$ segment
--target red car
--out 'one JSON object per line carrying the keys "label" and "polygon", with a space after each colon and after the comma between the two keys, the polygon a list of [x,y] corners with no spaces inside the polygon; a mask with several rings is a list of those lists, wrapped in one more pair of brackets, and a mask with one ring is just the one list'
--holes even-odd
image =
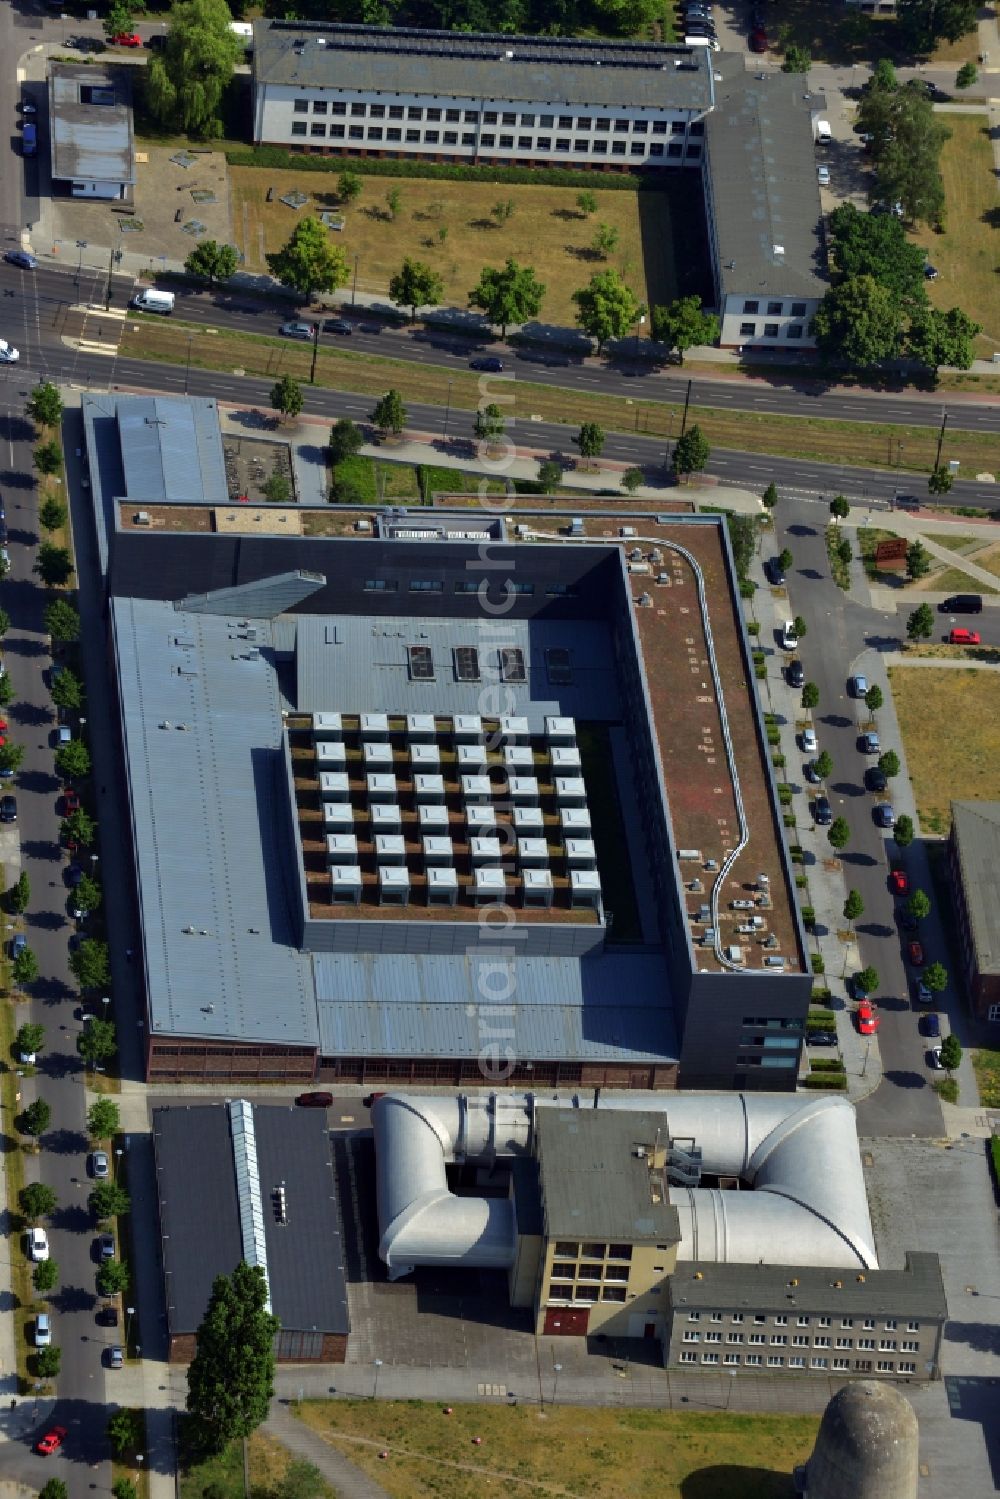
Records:
{"label": "red car", "polygon": [[878,1031],[880,1024],[880,1017],[875,1014],[870,1001],[864,1000],[857,1007],[855,1014],[858,1030],[861,1035],[873,1035]]}
{"label": "red car", "polygon": [[909,962],[916,967],[922,967],[925,962],[925,957],[922,945],[918,940],[911,940],[907,945],[907,954]]}
{"label": "red car", "polygon": [[296,1099],[296,1105],[304,1107],[316,1107],[329,1108],[333,1103],[333,1093],[322,1091],[301,1093]]}
{"label": "red car", "polygon": [[749,45],[751,50],[755,53],[762,53],[768,50],[768,40],[766,32],[763,28],[758,27],[751,31],[749,39]]}
{"label": "red car", "polygon": [[964,628],[951,629],[948,638],[948,643],[955,645],[978,645],[982,642],[978,632]]}
{"label": "red car", "polygon": [[897,869],[892,869],[890,876],[890,882],[893,893],[899,895],[904,896],[908,894],[909,886],[908,877],[904,870]]}
{"label": "red car", "polygon": [[80,800],[79,795],[75,789],[71,788],[66,788],[63,793],[63,815],[68,816],[80,808]]}
{"label": "red car", "polygon": [[143,46],[142,38],[137,34],[133,33],[122,33],[115,35],[112,39],[113,45],[132,48],[139,48]]}
{"label": "red car", "polygon": [[38,1454],[48,1456],[54,1454],[62,1445],[67,1433],[67,1429],[61,1426],[55,1426],[45,1433],[37,1443],[35,1449]]}

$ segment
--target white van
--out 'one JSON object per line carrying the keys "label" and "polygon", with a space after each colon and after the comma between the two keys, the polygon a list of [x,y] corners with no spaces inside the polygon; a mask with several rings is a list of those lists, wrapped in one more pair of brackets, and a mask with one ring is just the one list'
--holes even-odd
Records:
{"label": "white van", "polygon": [[175,304],[175,294],[153,288],[146,288],[132,298],[130,305],[135,308],[149,312],[168,315],[173,312]]}
{"label": "white van", "polygon": [[832,143],[833,136],[830,124],[828,120],[820,118],[816,120],[815,128],[816,132],[815,139],[817,144],[821,146],[825,146]]}
{"label": "white van", "polygon": [[717,38],[698,35],[686,35],[683,40],[686,47],[693,48],[710,48],[716,52],[720,50],[720,44]]}

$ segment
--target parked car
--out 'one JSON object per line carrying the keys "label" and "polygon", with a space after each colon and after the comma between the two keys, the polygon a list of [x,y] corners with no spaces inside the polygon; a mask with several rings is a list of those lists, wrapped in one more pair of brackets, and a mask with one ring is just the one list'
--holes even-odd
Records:
{"label": "parked car", "polygon": [[859,741],[859,748],[862,753],[868,755],[875,755],[880,754],[880,741],[879,734],[874,731],[866,731],[861,734]]}
{"label": "parked car", "polygon": [[907,944],[907,959],[912,966],[916,967],[920,967],[924,966],[925,960],[925,955],[924,950],[920,941],[916,939],[912,939]]}
{"label": "parked car", "polygon": [[818,743],[816,734],[814,729],[807,728],[802,731],[801,738],[801,746],[804,753],[809,754],[815,754],[818,749]]}
{"label": "parked car", "polygon": [[[4,261],[27,270],[35,269],[37,265],[37,259],[28,252],[21,250],[8,250],[3,257]],[[28,112],[27,105],[24,110]]]}
{"label": "parked car", "polygon": [[939,612],[946,613],[963,613],[978,614],[982,612],[983,604],[982,596],[977,594],[959,594],[947,597],[939,606]]}
{"label": "parked car", "polygon": [[764,566],[765,573],[770,583],[774,586],[785,586],[786,578],[779,557],[775,556],[768,559]]}
{"label": "parked car", "polygon": [[862,674],[856,674],[849,679],[848,684],[849,695],[856,699],[863,699],[867,695],[869,685],[866,676]]}
{"label": "parked car", "polygon": [[948,643],[954,645],[979,645],[982,639],[978,632],[964,628],[955,628],[950,631],[948,637]]}
{"label": "parked car", "polygon": [[821,784],[822,780],[816,765],[815,761],[808,761],[803,768],[803,774],[806,781],[811,784]]}
{"label": "parked car", "polygon": [[894,812],[891,803],[884,802],[876,804],[873,815],[876,825],[883,829],[892,829],[895,821]]}
{"label": "parked car", "polygon": [[750,32],[749,41],[750,50],[755,53],[762,53],[767,51],[769,44],[766,32],[762,27],[758,27]]}
{"label": "parked car", "polygon": [[941,1036],[940,1017],[935,1011],[920,1016],[918,1020],[918,1030],[921,1035],[933,1038],[937,1038]]}
{"label": "parked car", "polygon": [[10,954],[12,959],[16,959],[27,946],[27,940],[26,935],[22,932],[17,932],[11,940],[10,947]]}
{"label": "parked car", "polygon": [[884,772],[877,765],[869,768],[865,771],[864,779],[868,790],[874,793],[884,793],[888,785],[888,780]]}
{"label": "parked car", "polygon": [[927,1065],[933,1070],[943,1070],[942,1051],[940,1047],[928,1049],[926,1055]]}
{"label": "parked car", "polygon": [[880,1026],[880,1018],[874,1011],[870,1001],[864,1000],[858,1006],[855,1012],[855,1017],[858,1030],[861,1035],[868,1036],[877,1033]]}
{"label": "parked car", "polygon": [[66,787],[62,794],[62,806],[63,816],[69,816],[74,812],[78,810],[81,804],[78,792],[73,787]]}
{"label": "parked car", "polygon": [[932,1004],[934,1001],[934,994],[922,979],[916,978],[913,985],[914,998],[918,1003],[927,1004]]}
{"label": "parked car", "polygon": [[854,974],[847,979],[847,986],[849,994],[857,1001],[871,1000],[871,996],[859,981],[860,975]]}
{"label": "parked car", "polygon": [[141,48],[143,44],[141,36],[136,33],[119,33],[112,37],[112,44],[118,46],[129,48]]}
{"label": "parked car", "polygon": [[106,1354],[108,1367],[112,1369],[119,1370],[124,1367],[124,1353],[123,1348],[119,1345],[111,1345],[107,1350]]}
{"label": "parked car", "polygon": [[354,333],[353,324],[342,318],[335,318],[326,320],[323,326],[325,331],[345,336],[350,336]]}
{"label": "parked car", "polygon": [[781,632],[781,643],[783,648],[790,651],[794,650],[798,644],[798,637],[793,620],[787,620],[783,622]]}
{"label": "parked car", "polygon": [[302,321],[289,321],[280,326],[279,332],[283,336],[304,341],[312,341],[316,330],[314,324]]}
{"label": "parked car", "polygon": [[788,663],[787,670],[787,678],[789,686],[796,688],[800,688],[804,686],[805,680],[804,668],[802,663],[798,658],[794,658]]}
{"label": "parked car", "polygon": [[939,275],[938,269],[928,262],[924,267],[923,274],[926,279],[932,281],[937,279]]}
{"label": "parked car", "polygon": [[67,1428],[60,1426],[52,1426],[40,1439],[36,1444],[35,1450],[38,1454],[46,1456],[52,1455],[62,1446],[67,1434]]}
{"label": "parked car", "polygon": [[28,1253],[32,1262],[38,1263],[49,1260],[49,1245],[46,1232],[43,1228],[35,1226],[29,1228],[27,1233]]}
{"label": "parked car", "polygon": [[115,1241],[113,1235],[109,1233],[104,1233],[98,1236],[97,1243],[98,1258],[102,1262],[106,1262],[115,1258]]}
{"label": "parked car", "polygon": [[51,1318],[48,1313],[41,1312],[36,1315],[33,1334],[33,1346],[38,1348],[51,1346],[52,1340]]}
{"label": "parked car", "polygon": [[17,805],[16,798],[12,795],[8,794],[0,797],[0,822],[9,823],[17,822]]}
{"label": "parked car", "polygon": [[314,1091],[301,1094],[296,1098],[296,1105],[304,1107],[330,1108],[334,1102],[332,1093],[324,1091]]}
{"label": "parked car", "polygon": [[98,1310],[96,1316],[96,1321],[98,1325],[108,1327],[117,1327],[119,1323],[119,1315],[117,1307],[112,1304],[104,1304]]}
{"label": "parked car", "polygon": [[909,890],[909,881],[908,876],[904,870],[897,868],[893,868],[890,873],[890,885],[894,894],[904,896],[908,894]]}
{"label": "parked car", "polygon": [[916,932],[919,928],[919,921],[913,916],[903,907],[898,913],[897,917],[898,923],[901,929],[906,932]]}
{"label": "parked car", "polygon": [[96,1150],[91,1153],[90,1160],[90,1172],[95,1180],[107,1180],[110,1174],[109,1159],[107,1152],[100,1150]]}
{"label": "parked car", "polygon": [[84,871],[77,863],[72,863],[67,866],[65,876],[66,883],[71,889],[77,887],[83,879]]}
{"label": "parked car", "polygon": [[503,362],[500,358],[490,356],[473,358],[469,362],[470,369],[483,372],[501,373],[504,368]]}
{"label": "parked car", "polygon": [[831,176],[829,168],[825,165],[819,165],[817,168],[817,181],[820,186],[829,186],[831,181]]}
{"label": "parked car", "polygon": [[807,1032],[806,1037],[807,1045],[827,1047],[838,1046],[838,1038],[835,1031],[827,1031],[815,1030]]}
{"label": "parked car", "polygon": [[834,820],[831,806],[826,796],[817,796],[813,804],[813,818],[816,826],[830,826]]}
{"label": "parked car", "polygon": [[19,350],[0,338],[0,363],[13,363],[18,362],[20,357]]}

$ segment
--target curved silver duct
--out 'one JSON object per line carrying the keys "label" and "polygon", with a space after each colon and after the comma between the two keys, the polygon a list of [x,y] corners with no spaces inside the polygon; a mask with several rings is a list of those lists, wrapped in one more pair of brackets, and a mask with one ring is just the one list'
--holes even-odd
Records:
{"label": "curved silver duct", "polygon": [[375,1135],[380,1254],[393,1280],[420,1265],[508,1268],[514,1261],[517,1230],[512,1203],[506,1199],[457,1197],[448,1189],[445,1167],[455,1162],[484,1164],[530,1152],[533,1109],[543,1107],[663,1111],[665,1133],[678,1142],[692,1141],[701,1149],[704,1173],[738,1178],[748,1190],[670,1187],[670,1196],[681,1221],[678,1259],[734,1263],[779,1263],[783,1245],[788,1259],[803,1265],[877,1268],[877,1263],[852,1106],[841,1098],[758,1094],[607,1094],[550,1098],[518,1093],[445,1096],[386,1094],[371,1110]]}

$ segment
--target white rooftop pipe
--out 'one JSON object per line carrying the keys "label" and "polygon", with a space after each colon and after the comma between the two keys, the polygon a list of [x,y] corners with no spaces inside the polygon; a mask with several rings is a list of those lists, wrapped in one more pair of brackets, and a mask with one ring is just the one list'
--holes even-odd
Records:
{"label": "white rooftop pipe", "polygon": [[495,1160],[530,1153],[533,1109],[547,1107],[661,1111],[670,1140],[694,1143],[700,1150],[705,1174],[738,1177],[745,1191],[670,1186],[670,1198],[680,1217],[679,1259],[731,1263],[770,1263],[875,1268],[877,1263],[852,1107],[844,1099],[779,1094],[629,1093],[546,1098],[526,1093],[441,1095],[385,1094],[373,1107],[381,1255],[393,1280],[420,1265],[507,1268],[514,1262],[517,1232],[512,1203],[505,1199],[457,1197],[448,1188],[445,1165],[461,1161],[491,1166]]}

